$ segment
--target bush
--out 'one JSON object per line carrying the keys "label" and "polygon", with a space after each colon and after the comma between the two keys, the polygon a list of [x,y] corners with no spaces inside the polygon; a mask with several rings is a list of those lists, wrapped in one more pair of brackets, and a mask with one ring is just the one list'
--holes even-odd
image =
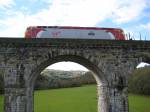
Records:
{"label": "bush", "polygon": [[139,94],[150,95],[150,67],[146,67],[144,68],[140,68],[135,71],[130,77],[129,82],[129,92]]}

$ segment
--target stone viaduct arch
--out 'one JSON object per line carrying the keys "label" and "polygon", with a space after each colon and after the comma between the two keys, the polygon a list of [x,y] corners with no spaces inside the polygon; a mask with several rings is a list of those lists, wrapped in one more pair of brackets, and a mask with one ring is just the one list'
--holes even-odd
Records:
{"label": "stone viaduct arch", "polygon": [[128,94],[127,88],[128,80],[128,76],[135,68],[137,64],[143,61],[149,62],[150,58],[150,42],[136,41],[127,41],[105,40],[96,40],[62,39],[28,39],[30,40],[22,39],[13,39],[7,38],[9,39],[0,39],[0,67],[4,68],[5,72],[4,76],[5,80],[5,103],[4,112],[33,112],[33,89],[34,81],[39,73],[47,66],[56,62],[63,61],[71,61],[76,62],[86,67],[94,72],[98,84],[97,89],[98,87],[98,112],[128,112]]}
{"label": "stone viaduct arch", "polygon": [[[75,62],[84,66],[93,72],[94,77],[97,83],[97,85],[99,88],[105,86],[103,87],[107,87],[108,84],[107,79],[105,79],[104,73],[96,66],[95,65],[93,61],[92,63],[92,59],[90,62],[90,59],[86,59],[83,57],[76,55],[78,54],[73,54],[69,55],[71,54],[67,55],[69,54],[65,55],[67,54],[65,53],[62,54],[57,56],[58,55],[54,55],[54,57],[47,60],[43,62],[38,66],[37,67],[36,69],[35,67],[35,72],[31,74],[30,82],[27,84],[29,84],[29,88],[31,88],[28,90],[33,90],[34,84],[37,77],[41,72],[43,69],[52,64],[62,61],[70,61]],[[108,102],[107,100],[109,99],[103,99],[105,101],[100,101],[104,97],[100,97],[103,95],[98,95],[99,101],[98,101],[98,105],[103,105],[103,104],[100,104],[100,102],[103,102],[105,105],[104,104],[103,108],[104,110],[104,107],[105,106],[106,110],[108,108],[107,105],[108,107]],[[34,104],[30,102],[34,102],[32,101],[30,101],[29,104],[29,109],[30,111],[33,106],[32,107],[30,106]],[[101,91],[101,89],[99,91],[100,93],[99,94],[103,92],[104,92],[106,91]],[[28,93],[32,93],[31,96],[33,93],[33,91]],[[105,94],[107,93],[102,93]],[[101,107],[103,106],[101,106],[99,106]]]}

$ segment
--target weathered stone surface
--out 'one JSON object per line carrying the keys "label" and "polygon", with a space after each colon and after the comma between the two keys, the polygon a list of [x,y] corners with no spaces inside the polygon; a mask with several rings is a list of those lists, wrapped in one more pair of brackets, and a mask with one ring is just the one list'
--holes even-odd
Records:
{"label": "weathered stone surface", "polygon": [[149,63],[150,57],[150,42],[136,41],[127,41],[105,40],[81,40],[75,39],[77,40],[69,39],[28,39],[0,39],[0,67],[5,70],[4,78],[5,82],[5,112],[33,112],[33,89],[34,83],[38,75],[43,69],[52,64],[57,62],[64,61],[72,61],[80,64],[86,67],[94,73],[94,76],[97,82],[98,96],[98,112],[128,112],[128,95],[127,91],[128,75],[134,70],[138,63],[144,61]]}

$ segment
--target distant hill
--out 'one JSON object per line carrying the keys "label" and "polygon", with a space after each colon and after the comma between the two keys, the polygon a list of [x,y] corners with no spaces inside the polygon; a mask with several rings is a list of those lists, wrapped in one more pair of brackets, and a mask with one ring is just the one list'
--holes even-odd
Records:
{"label": "distant hill", "polygon": [[56,88],[71,87],[82,86],[80,85],[86,84],[95,83],[95,79],[93,77],[91,72],[79,71],[67,71],[57,70],[53,70],[45,69],[38,77],[35,85],[35,89],[39,89],[52,88]]}
{"label": "distant hill", "polygon": [[48,69],[44,69],[46,70],[42,71],[41,75],[52,77],[66,78],[73,78],[81,76],[85,74],[87,72],[83,71],[66,71],[60,70]]}

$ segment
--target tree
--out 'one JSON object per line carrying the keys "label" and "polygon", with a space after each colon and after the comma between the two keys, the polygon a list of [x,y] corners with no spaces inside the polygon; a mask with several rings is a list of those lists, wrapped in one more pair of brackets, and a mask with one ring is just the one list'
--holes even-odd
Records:
{"label": "tree", "polygon": [[150,67],[146,67],[144,68],[140,68],[138,69],[130,76],[129,81],[129,92],[139,94],[150,95]]}

